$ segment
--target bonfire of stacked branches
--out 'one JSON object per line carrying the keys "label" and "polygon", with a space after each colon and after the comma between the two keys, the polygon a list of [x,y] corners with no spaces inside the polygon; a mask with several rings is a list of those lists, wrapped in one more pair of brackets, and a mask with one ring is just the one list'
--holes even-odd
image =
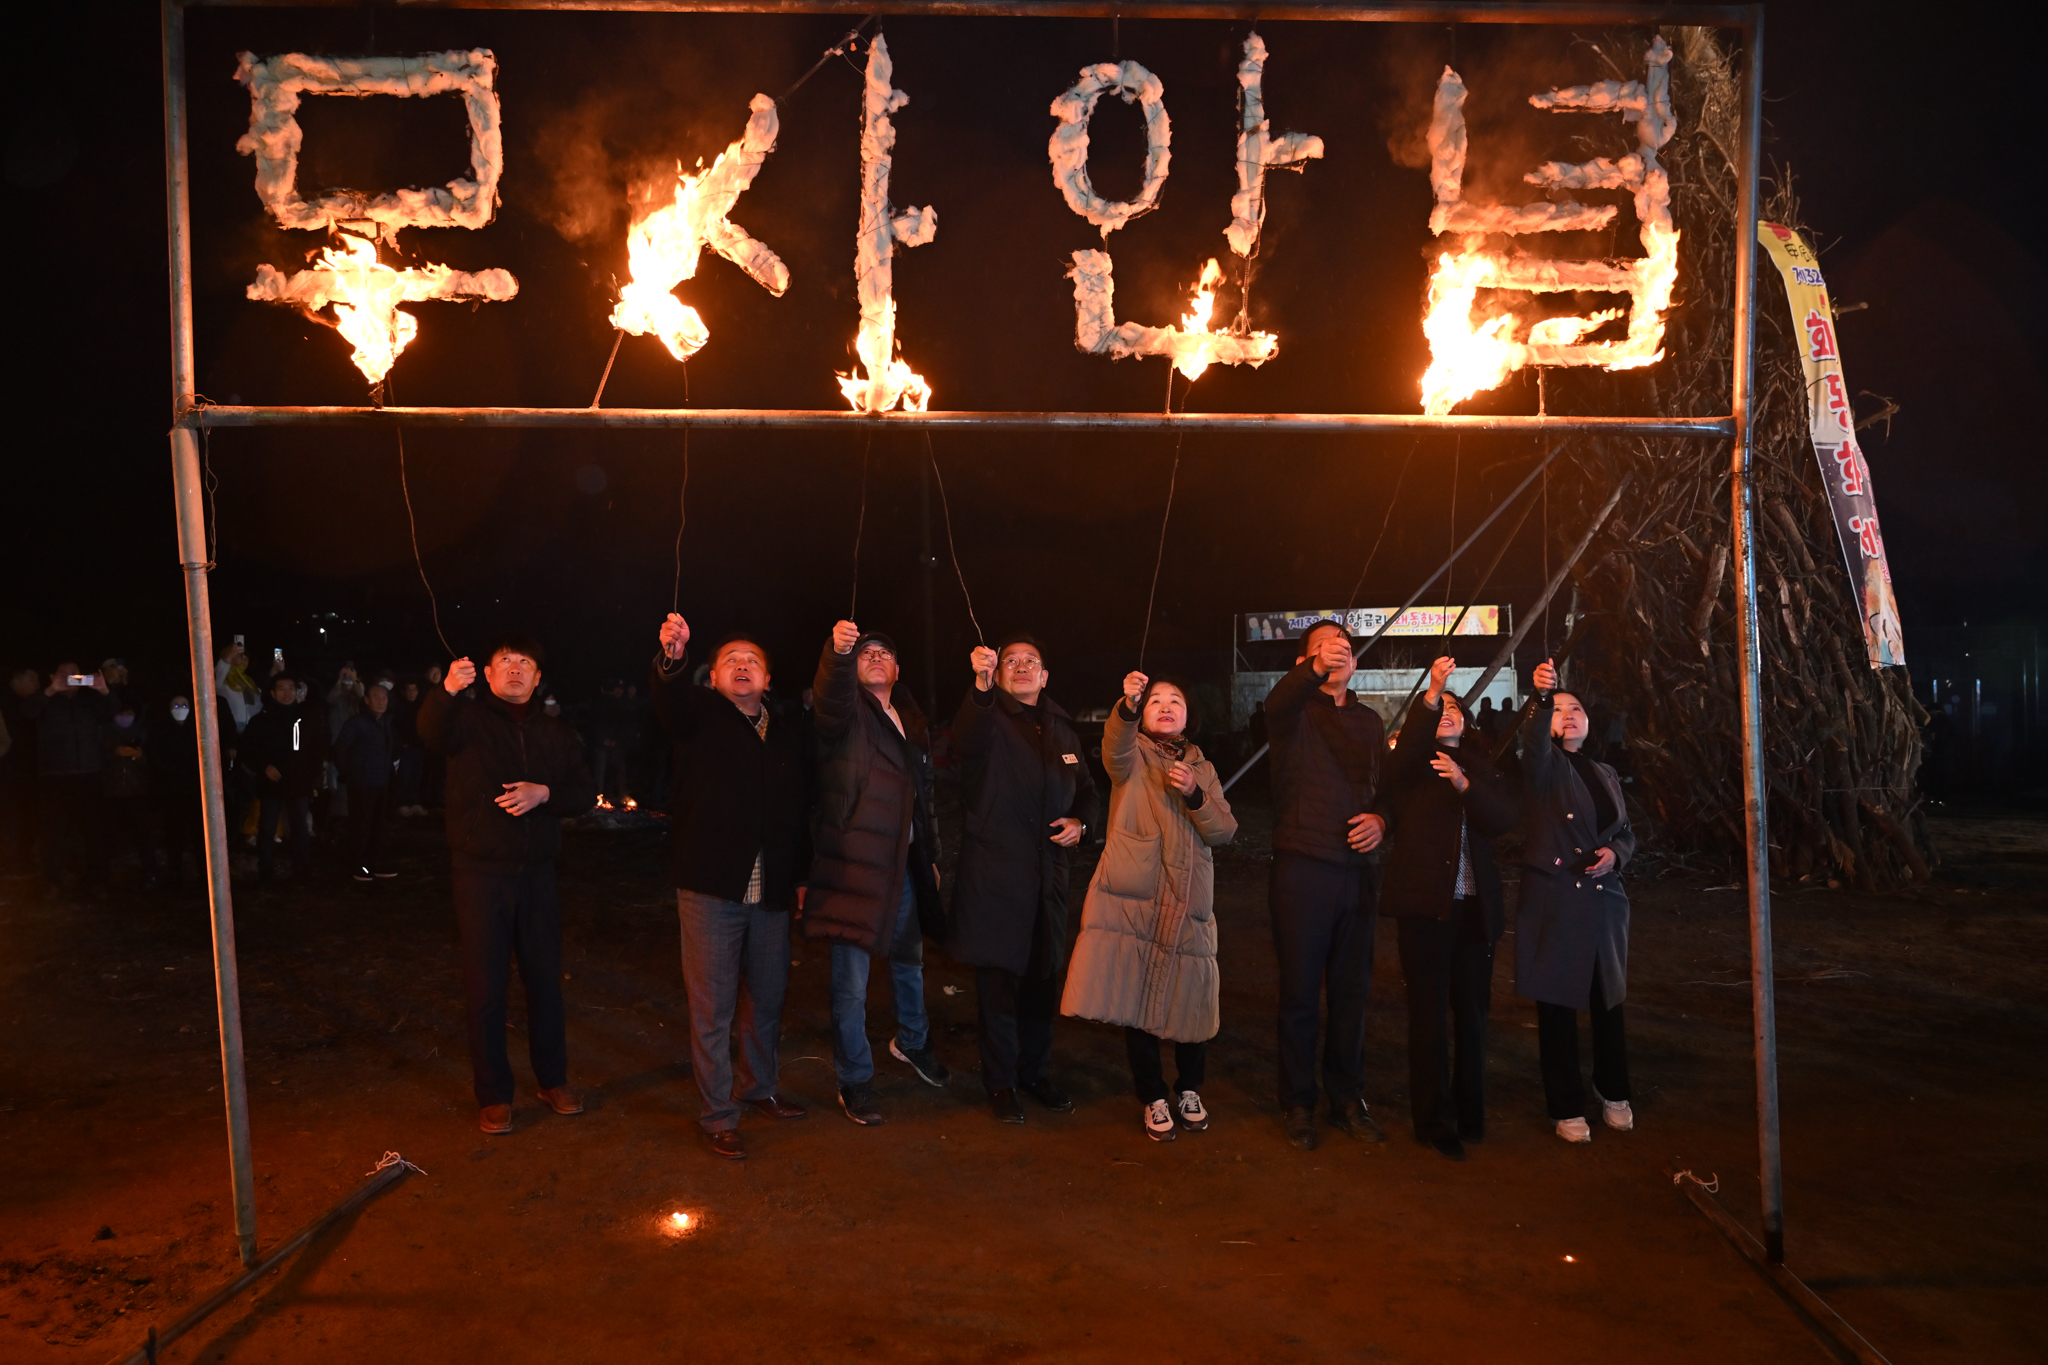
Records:
{"label": "bonfire of stacked branches", "polygon": [[[1809,440],[1803,373],[1777,274],[1759,247],[1753,455],[1765,750],[1773,879],[1836,879],[1871,890],[1929,877],[1929,854],[1915,786],[1926,714],[1912,695],[1906,670],[1867,667],[1855,592],[1844,570],[1826,491]],[[1591,635],[1570,666],[1569,682],[1611,713],[1625,714],[1626,748],[1647,847],[1673,859],[1740,869],[1745,841],[1729,447],[1720,441],[1641,439],[1587,442],[1553,473],[1551,496],[1580,511],[1553,520],[1573,541],[1624,476],[1630,488],[1572,574],[1580,611],[1592,613]],[[1729,55],[1711,29],[1672,28],[1673,90],[1680,130],[1660,157],[1670,173],[1683,270],[1662,364],[1631,375],[1551,375],[1553,400],[1568,393],[1572,410],[1701,415],[1726,412],[1730,390],[1741,90]],[[1762,217],[1803,229],[1790,173],[1765,183]],[[1886,403],[1859,426],[1881,421],[1895,409]]]}

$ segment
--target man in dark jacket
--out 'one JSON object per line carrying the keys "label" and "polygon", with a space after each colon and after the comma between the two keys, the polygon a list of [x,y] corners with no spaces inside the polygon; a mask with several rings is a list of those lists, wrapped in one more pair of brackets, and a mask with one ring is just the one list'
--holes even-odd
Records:
{"label": "man in dark jacket", "polygon": [[43,688],[41,676],[34,668],[22,667],[11,671],[6,690],[0,692],[0,724],[4,724],[11,742],[6,752],[0,755],[0,865],[12,874],[27,875],[34,865],[36,820],[37,726],[23,711],[25,704]]}
{"label": "man in dark jacket", "polygon": [[926,718],[899,679],[896,649],[891,637],[840,620],[822,654],[813,687],[813,727],[820,761],[813,860],[804,913],[805,936],[830,940],[834,1062],[847,1115],[865,1126],[883,1121],[871,1087],[874,1069],[866,1012],[871,960],[889,963],[897,1025],[889,1051],[931,1085],[944,1086],[950,1074],[930,1045],[922,966],[922,931],[942,932]]}
{"label": "man in dark jacket", "polygon": [[[691,633],[683,617],[671,613],[660,630],[661,653],[651,683],[657,715],[674,744],[674,781],[670,807],[673,883],[676,887],[693,1072],[700,1094],[700,1121],[714,1154],[731,1160],[745,1157],[737,1132],[742,1101],[775,1120],[802,1119],[807,1110],[777,1095],[780,1023],[790,964],[790,911],[801,902],[807,855],[808,778],[800,728],[768,706],[769,660],[766,650],[745,635],[726,639],[712,650],[709,688],[691,683],[686,652]],[[736,1019],[740,1036],[740,1073],[734,1074],[731,1039]]]}
{"label": "man in dark jacket", "polygon": [[368,687],[361,700],[361,709],[344,721],[334,745],[335,759],[346,787],[349,834],[348,859],[352,877],[359,882],[396,877],[385,859],[384,843],[392,808],[393,782],[398,759],[399,740],[388,687],[380,682]]}
{"label": "man in dark jacket", "polygon": [[36,757],[46,890],[52,893],[76,883],[69,868],[73,853],[82,854],[85,883],[98,886],[103,859],[102,788],[110,714],[109,687],[101,674],[82,675],[75,660],[59,661],[46,688],[22,701],[21,714],[36,727]]}
{"label": "man in dark jacket", "polygon": [[1327,986],[1328,1020],[1321,1076],[1334,1126],[1360,1140],[1385,1141],[1364,1100],[1364,1037],[1377,917],[1377,848],[1387,824],[1375,806],[1385,742],[1379,716],[1348,693],[1356,662],[1349,633],[1341,623],[1323,620],[1304,633],[1295,667],[1276,684],[1266,700],[1276,818],[1270,888],[1271,921],[1279,967],[1279,1094],[1289,1141],[1306,1151],[1316,1148],[1316,1050],[1321,998]]}
{"label": "man in dark jacket", "polygon": [[309,870],[311,847],[311,798],[318,789],[329,747],[325,708],[310,708],[298,699],[298,681],[290,672],[280,672],[270,680],[270,695],[263,708],[251,718],[237,745],[237,761],[259,800],[258,855],[259,881],[269,882],[274,875],[277,826],[281,815],[289,821],[294,872],[302,876]]}
{"label": "man in dark jacket", "polygon": [[[1400,958],[1408,995],[1408,1045],[1411,1112],[1416,1138],[1449,1159],[1464,1159],[1464,1142],[1483,1139],[1485,1053],[1494,947],[1503,932],[1503,892],[1492,840],[1511,831],[1519,813],[1511,788],[1488,758],[1484,742],[1460,743],[1468,733],[1462,704],[1444,691],[1455,661],[1447,656],[1434,661],[1426,692],[1412,704],[1401,729],[1386,782],[1393,817],[1381,898],[1388,913],[1398,917]],[[1446,1013],[1452,1017],[1456,1034],[1455,1085]]]}
{"label": "man in dark jacket", "polygon": [[1072,1110],[1072,1101],[1046,1073],[1067,956],[1069,854],[1099,809],[1099,798],[1069,716],[1043,692],[1049,678],[1040,644],[1022,634],[972,652],[974,679],[953,726],[962,764],[965,834],[951,909],[951,957],[975,969],[983,1080],[998,1120],[1022,1123],[1020,1088],[1057,1113]]}
{"label": "man in dark jacket", "polygon": [[486,693],[473,701],[459,696],[475,682],[478,670],[468,657],[453,661],[442,684],[426,691],[417,722],[423,740],[446,759],[446,832],[453,858],[453,886],[462,947],[469,1040],[480,1129],[489,1135],[510,1132],[513,1078],[505,1043],[509,966],[515,955],[526,994],[530,1060],[539,1085],[538,1098],[557,1114],[581,1114],[582,1100],[568,1088],[559,909],[554,866],[561,842],[561,820],[592,810],[596,794],[577,739],[564,724],[541,715],[534,694],[544,657],[537,641],[512,633],[495,639],[486,656]]}

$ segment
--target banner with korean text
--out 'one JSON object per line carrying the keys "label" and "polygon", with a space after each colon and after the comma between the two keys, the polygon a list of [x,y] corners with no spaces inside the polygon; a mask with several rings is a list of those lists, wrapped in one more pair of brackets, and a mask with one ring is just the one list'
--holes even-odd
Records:
{"label": "banner with korean text", "polygon": [[1811,440],[1826,484],[1847,568],[1859,598],[1867,658],[1872,669],[1905,663],[1901,626],[1865,459],[1856,440],[1854,414],[1843,373],[1833,311],[1816,256],[1797,231],[1774,223],[1758,222],[1758,236],[1782,272],[1806,380]]}
{"label": "banner with korean text", "polygon": [[1393,609],[1380,608],[1274,611],[1245,613],[1243,639],[1247,642],[1297,639],[1305,630],[1324,620],[1340,621],[1354,637],[1362,637],[1383,629],[1387,636],[1446,635],[1455,627],[1457,636],[1501,634],[1501,606],[1495,605],[1413,607],[1392,621]]}

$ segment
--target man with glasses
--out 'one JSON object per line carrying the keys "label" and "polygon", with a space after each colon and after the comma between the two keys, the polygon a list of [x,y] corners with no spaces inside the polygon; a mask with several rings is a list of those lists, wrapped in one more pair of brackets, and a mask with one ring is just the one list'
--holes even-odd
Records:
{"label": "man with glasses", "polygon": [[[670,822],[693,1071],[700,1094],[700,1122],[714,1155],[736,1161],[746,1156],[737,1132],[743,1102],[773,1121],[798,1120],[808,1111],[777,1093],[780,1024],[790,965],[790,911],[802,904],[807,848],[808,763],[799,727],[770,710],[768,652],[749,635],[730,635],[712,648],[708,688],[691,683],[686,652],[691,633],[684,618],[671,612],[659,631],[660,650],[650,686],[657,716],[674,744]],[[735,1024],[740,1036],[736,1077],[731,1043]]]}
{"label": "man with glasses", "polygon": [[823,650],[813,688],[813,726],[817,744],[818,776],[813,858],[804,911],[805,936],[830,941],[834,1063],[843,1109],[852,1121],[868,1127],[884,1121],[872,1087],[874,1068],[866,1011],[871,963],[886,961],[892,983],[896,1025],[888,1050],[929,1085],[944,1086],[950,1074],[930,1045],[922,966],[922,934],[942,931],[927,719],[906,687],[900,685],[896,647],[890,637],[841,620]]}
{"label": "man with glasses", "polygon": [[993,649],[977,647],[971,657],[974,680],[953,727],[961,758],[966,829],[952,904],[951,957],[976,969],[983,1081],[998,1121],[1024,1123],[1020,1089],[1054,1112],[1071,1111],[1072,1101],[1046,1073],[1067,955],[1069,850],[1078,844],[1100,802],[1071,719],[1044,691],[1049,680],[1042,647],[1029,635],[1012,635]]}

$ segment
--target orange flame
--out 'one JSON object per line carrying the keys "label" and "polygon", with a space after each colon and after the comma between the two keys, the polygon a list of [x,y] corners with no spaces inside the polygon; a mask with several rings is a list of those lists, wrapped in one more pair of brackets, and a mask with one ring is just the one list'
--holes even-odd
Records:
{"label": "orange flame", "polygon": [[382,382],[400,354],[418,333],[417,318],[396,306],[408,296],[405,274],[378,261],[374,240],[344,233],[342,249],[328,248],[322,252],[321,265],[334,276],[327,291],[335,297],[333,308],[341,335],[353,345],[352,360],[373,386]]}
{"label": "orange flame", "polygon": [[757,93],[750,105],[750,117],[741,138],[728,145],[709,168],[687,175],[679,163],[672,200],[634,223],[628,233],[629,282],[624,286],[610,319],[615,328],[637,335],[655,334],[675,359],[683,362],[709,342],[709,331],[695,309],[683,303],[670,291],[695,275],[703,248],[707,246],[739,267],[778,298],[787,290],[791,274],[776,253],[727,218],[740,196],[749,187],[776,143],[779,127],[774,101]]}
{"label": "orange flame", "polygon": [[628,238],[630,280],[623,288],[610,320],[614,327],[638,335],[654,333],[677,361],[685,361],[709,342],[709,332],[696,309],[684,304],[670,291],[696,273],[703,243],[699,188],[710,174],[684,175],[678,162],[678,179],[671,202],[630,227]]}

